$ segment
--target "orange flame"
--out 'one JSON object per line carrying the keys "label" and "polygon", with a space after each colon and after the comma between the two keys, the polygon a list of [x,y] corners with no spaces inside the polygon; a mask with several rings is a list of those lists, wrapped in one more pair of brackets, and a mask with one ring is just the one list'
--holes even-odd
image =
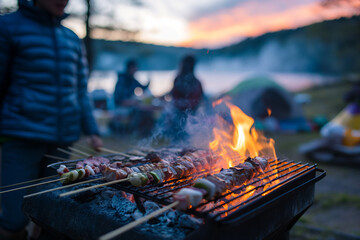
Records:
{"label": "orange flame", "polygon": [[214,139],[209,145],[210,149],[217,153],[226,162],[221,163],[221,167],[227,168],[243,162],[248,157],[254,157],[259,156],[276,159],[276,157],[273,139],[268,139],[260,132],[256,131],[253,127],[254,119],[248,116],[241,110],[227,100],[221,99],[213,103],[214,107],[223,103],[230,111],[232,123],[230,123],[224,119],[224,117],[217,116],[217,121],[219,126],[213,129]]}
{"label": "orange flame", "polygon": [[270,108],[267,108],[268,116],[272,116],[271,115],[272,112]]}

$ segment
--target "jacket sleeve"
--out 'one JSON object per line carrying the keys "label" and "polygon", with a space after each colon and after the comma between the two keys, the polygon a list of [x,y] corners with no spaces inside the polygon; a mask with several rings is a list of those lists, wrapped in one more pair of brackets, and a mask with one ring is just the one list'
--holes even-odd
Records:
{"label": "jacket sleeve", "polygon": [[99,135],[98,128],[94,117],[92,111],[92,106],[90,102],[89,95],[87,90],[88,70],[87,62],[84,47],[81,43],[81,53],[79,54],[78,71],[78,96],[80,105],[82,129],[85,135]]}
{"label": "jacket sleeve", "polygon": [[1,98],[3,97],[4,91],[7,83],[6,82],[6,73],[9,67],[10,53],[11,55],[10,48],[11,50],[10,38],[8,30],[6,26],[7,26],[1,17],[0,18],[0,90]]}

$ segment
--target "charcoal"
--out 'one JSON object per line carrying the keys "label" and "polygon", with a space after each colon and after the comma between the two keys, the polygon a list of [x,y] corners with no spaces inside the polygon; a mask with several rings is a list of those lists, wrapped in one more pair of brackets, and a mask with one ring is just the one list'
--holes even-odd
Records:
{"label": "charcoal", "polygon": [[105,200],[110,200],[115,196],[115,192],[111,190],[106,190],[101,192],[101,197]]}
{"label": "charcoal", "polygon": [[146,212],[146,214],[149,214],[155,211],[160,209],[160,206],[157,204],[151,201],[146,201],[145,203],[144,201],[144,205]]}
{"label": "charcoal", "polygon": [[167,218],[171,221],[169,222],[176,223],[177,221],[177,216],[178,218],[176,211],[168,211],[166,214]]}
{"label": "charcoal", "polygon": [[138,209],[134,211],[132,215],[132,217],[136,220],[143,217],[143,213],[140,212],[142,211],[139,211]]}
{"label": "charcoal", "polygon": [[131,214],[135,211],[136,207],[136,205],[130,201],[125,198],[124,198],[120,196],[116,195],[112,198],[111,205],[116,211],[118,215],[122,220],[127,220],[125,219],[131,218]]}
{"label": "charcoal", "polygon": [[183,214],[178,218],[179,224],[182,227],[192,229],[197,229],[200,225],[203,222],[200,220],[195,218],[190,216],[191,215]]}

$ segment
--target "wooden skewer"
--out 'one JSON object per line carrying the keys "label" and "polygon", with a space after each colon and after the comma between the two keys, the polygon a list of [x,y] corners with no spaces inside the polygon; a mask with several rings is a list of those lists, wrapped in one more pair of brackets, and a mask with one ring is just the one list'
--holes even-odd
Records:
{"label": "wooden skewer", "polygon": [[84,152],[79,150],[72,147],[69,147],[69,149],[80,154],[85,155],[83,156],[88,157],[92,154],[86,153]]}
{"label": "wooden skewer", "polygon": [[73,144],[78,148],[79,148],[83,150],[91,152],[93,155],[96,154],[100,153],[91,148],[86,146],[83,146],[77,143]]}
{"label": "wooden skewer", "polygon": [[79,189],[75,190],[60,194],[59,197],[62,197],[71,195],[81,192],[96,188],[97,188],[109,185],[118,183],[127,181],[128,179],[129,178],[124,178],[126,179],[123,179],[112,181],[106,183],[100,184],[95,185],[84,188]]}
{"label": "wooden skewer", "polygon": [[83,156],[80,155],[66,150],[65,149],[57,148],[57,150],[67,154],[72,155],[76,157],[82,158]]}
{"label": "wooden skewer", "polygon": [[161,214],[178,205],[180,201],[176,201],[172,203],[143,217],[138,219],[137,220],[119,228],[104,235],[100,236],[99,240],[108,240],[113,238],[137,226]]}
{"label": "wooden skewer", "polygon": [[8,190],[7,190],[0,192],[0,194],[1,194],[5,193],[19,190],[28,188],[37,186],[46,184],[59,181],[64,179],[58,178],[60,179],[51,180],[46,182],[42,182],[35,184],[25,186],[21,187]]}
{"label": "wooden skewer", "polygon": [[33,182],[38,181],[44,180],[56,177],[59,175],[53,175],[51,176],[45,177],[31,180],[23,182],[18,183],[5,186],[1,186],[0,189],[11,187],[19,185],[21,185]]}
{"label": "wooden skewer", "polygon": [[[56,166],[56,165],[60,166],[61,165],[64,163],[65,165],[65,162],[63,161],[59,161],[61,162],[58,162],[47,165],[47,168]],[[77,161],[73,162],[66,162],[66,166],[70,166],[78,164],[77,163]]]}
{"label": "wooden skewer", "polygon": [[103,151],[115,154],[121,155],[130,158],[128,157],[132,157],[131,156],[125,153],[118,152],[102,147],[98,148],[102,151]]}
{"label": "wooden skewer", "polygon": [[38,195],[45,193],[50,192],[57,190],[59,190],[71,187],[83,184],[92,182],[106,179],[103,177],[101,178],[92,179],[85,181],[79,182],[72,184],[59,187],[46,190],[31,194],[23,196],[25,197],[23,198],[26,198]]}
{"label": "wooden skewer", "polygon": [[56,156],[45,154],[44,155],[44,156],[50,158],[62,161],[68,161],[68,159]]}
{"label": "wooden skewer", "polygon": [[130,153],[136,155],[145,157],[147,155],[141,151],[134,149],[135,150],[131,150]]}

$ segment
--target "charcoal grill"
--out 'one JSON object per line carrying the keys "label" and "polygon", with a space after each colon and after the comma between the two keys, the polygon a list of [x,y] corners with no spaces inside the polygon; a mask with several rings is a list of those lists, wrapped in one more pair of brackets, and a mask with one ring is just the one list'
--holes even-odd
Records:
{"label": "charcoal grill", "polygon": [[[287,239],[291,228],[301,216],[313,203],[315,184],[327,174],[315,165],[302,164],[284,160],[270,161],[272,169],[254,178],[245,185],[238,187],[211,201],[203,203],[197,207],[186,211],[186,213],[201,219],[205,222],[197,229],[186,235],[185,239]],[[72,208],[72,215],[76,214],[76,218],[83,220],[85,225],[79,228],[85,229],[90,228],[91,235],[82,235],[78,230],[79,226],[62,226],[56,229],[59,224],[49,224],[55,216],[48,216],[35,210],[45,203],[46,194],[33,198],[25,200],[24,209],[33,220],[52,232],[56,232],[56,236],[61,236],[65,239],[72,238],[95,239],[101,235],[124,224],[117,222],[112,218],[104,217],[100,215],[90,217],[87,213],[82,219],[81,211],[77,214],[77,206],[68,206],[75,203],[67,198],[59,199],[51,195],[52,207]],[[184,187],[191,186],[195,178],[204,176],[212,173],[204,171],[194,176],[169,181],[164,183],[137,188],[125,183],[111,185],[112,188],[133,194],[138,209],[144,212],[143,198],[163,205],[167,205],[173,202],[172,193]],[[153,236],[139,233],[136,228],[122,235],[119,239],[145,239],[162,238],[162,235]],[[100,218],[102,222],[95,223],[100,225],[104,228],[95,231],[92,226],[86,226]],[[64,212],[51,210],[62,217]],[[168,236],[163,239],[177,239],[177,236]],[[253,194],[242,201],[243,196]]]}

